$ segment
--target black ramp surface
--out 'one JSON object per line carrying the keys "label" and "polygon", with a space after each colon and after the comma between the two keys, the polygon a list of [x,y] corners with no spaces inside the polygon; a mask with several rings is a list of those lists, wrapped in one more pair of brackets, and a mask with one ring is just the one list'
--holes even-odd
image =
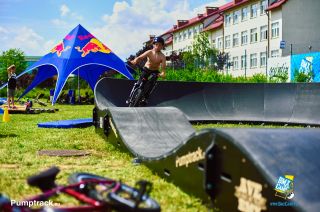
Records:
{"label": "black ramp surface", "polygon": [[[294,191],[295,195],[292,201],[298,202],[298,207],[302,207],[304,211],[319,211],[320,207],[320,187],[319,183],[320,169],[320,162],[319,158],[320,146],[320,131],[316,129],[242,129],[214,129],[213,133],[217,135],[216,144],[221,146],[227,144],[218,138],[225,138],[228,142],[234,145],[248,157],[262,174],[267,178],[273,189],[277,182],[279,176],[290,175],[294,175]],[[224,164],[225,172],[235,172],[236,169],[233,155],[226,155]],[[239,174],[242,176],[248,173],[251,170],[244,170]],[[276,201],[286,201],[279,197]],[[234,181],[234,176],[231,177]]]}
{"label": "black ramp surface", "polygon": [[[186,116],[191,121],[246,121],[269,122],[320,125],[320,83],[211,83],[187,82],[160,81],[149,101],[149,106],[173,106],[179,108]],[[109,106],[126,107],[125,101],[129,94],[133,85],[134,81],[104,78],[97,83],[95,90],[95,102],[98,110],[106,110]]]}
{"label": "black ramp surface", "polygon": [[164,156],[174,149],[182,145],[195,131],[182,112],[176,108],[170,107],[152,108],[154,107],[142,108],[128,108],[110,107],[107,112],[122,141],[133,154],[141,158],[156,158]]}

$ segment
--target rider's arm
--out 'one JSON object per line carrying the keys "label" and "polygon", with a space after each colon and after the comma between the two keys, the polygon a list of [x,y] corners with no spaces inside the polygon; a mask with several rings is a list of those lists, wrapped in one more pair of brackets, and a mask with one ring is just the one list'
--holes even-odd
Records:
{"label": "rider's arm", "polygon": [[161,63],[161,71],[160,76],[164,78],[166,75],[166,58],[164,55]]}
{"label": "rider's arm", "polygon": [[152,50],[149,50],[145,52],[139,56],[134,59],[131,63],[133,63],[135,65],[141,60],[147,57],[151,51]]}

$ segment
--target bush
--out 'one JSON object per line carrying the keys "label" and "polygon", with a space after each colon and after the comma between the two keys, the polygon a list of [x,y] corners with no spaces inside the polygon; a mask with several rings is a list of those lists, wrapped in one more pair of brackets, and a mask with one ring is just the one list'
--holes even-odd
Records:
{"label": "bush", "polygon": [[312,71],[306,72],[301,72],[297,69],[295,69],[294,74],[294,82],[312,82],[314,75],[313,77],[313,73]]}
{"label": "bush", "polygon": [[268,82],[268,81],[267,77],[263,74],[259,73],[260,74],[255,74],[251,77],[247,77],[247,78],[243,76],[235,77],[229,74],[225,74],[214,70],[208,69],[181,69],[177,70],[169,69],[166,72],[166,80],[179,81],[187,81],[208,82],[217,82],[221,83],[224,82],[245,83],[264,83]]}
{"label": "bush", "polygon": [[259,73],[257,74],[255,74],[251,77],[250,82],[259,83],[264,83],[268,82],[266,75]]}

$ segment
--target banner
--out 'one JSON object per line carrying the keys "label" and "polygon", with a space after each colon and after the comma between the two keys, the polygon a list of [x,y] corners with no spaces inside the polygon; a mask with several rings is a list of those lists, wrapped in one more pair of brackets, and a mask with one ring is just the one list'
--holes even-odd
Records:
{"label": "banner", "polygon": [[287,78],[288,83],[289,82],[291,73],[290,74],[291,69],[290,56],[286,56],[288,57],[282,57],[268,58],[268,76],[270,79],[277,78]]}
{"label": "banner", "polygon": [[299,73],[312,74],[312,82],[320,82],[320,51],[315,53],[301,54],[297,55],[293,55],[291,59],[291,81],[293,81],[295,76],[295,74]]}

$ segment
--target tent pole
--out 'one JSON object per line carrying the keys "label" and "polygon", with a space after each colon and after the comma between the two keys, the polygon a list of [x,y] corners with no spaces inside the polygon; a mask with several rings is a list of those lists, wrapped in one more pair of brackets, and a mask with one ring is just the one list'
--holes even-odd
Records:
{"label": "tent pole", "polygon": [[80,77],[79,74],[80,76],[79,71],[79,67],[78,69],[78,99],[79,105],[81,103],[80,94]]}

